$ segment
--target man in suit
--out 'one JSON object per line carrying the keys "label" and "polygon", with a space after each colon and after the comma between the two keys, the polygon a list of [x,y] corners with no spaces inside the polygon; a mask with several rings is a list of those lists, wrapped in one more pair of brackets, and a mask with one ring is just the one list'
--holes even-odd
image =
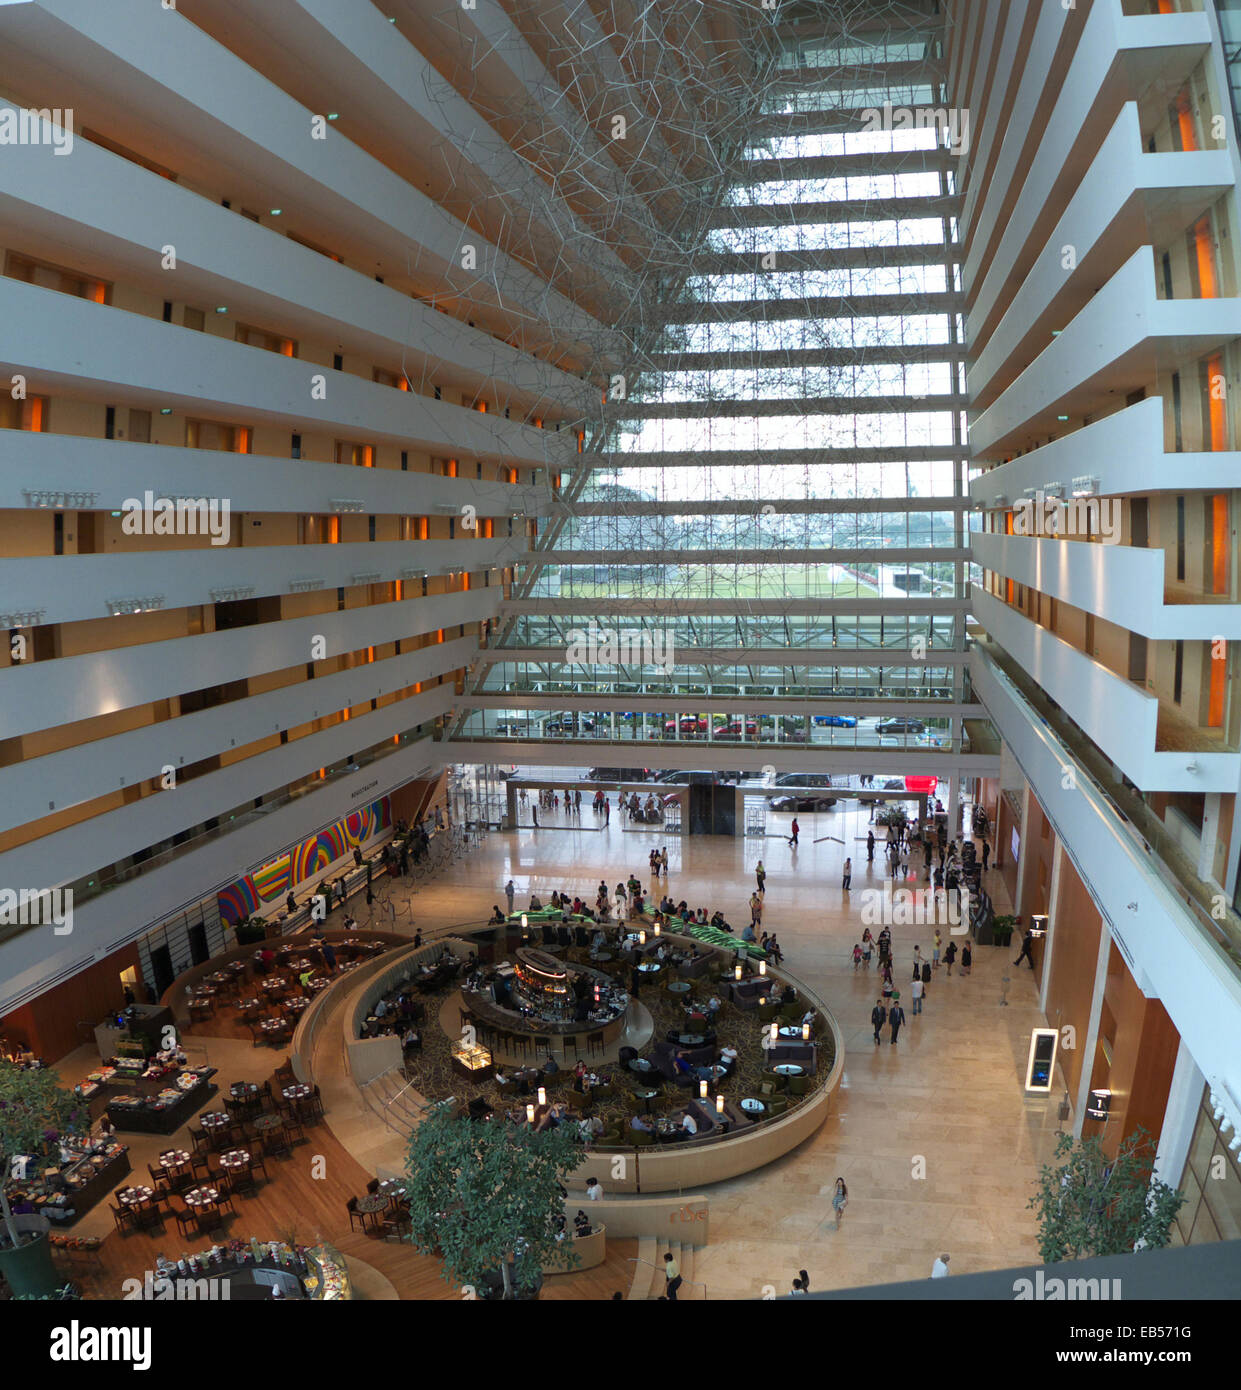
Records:
{"label": "man in suit", "polygon": [[890,1036],[890,1043],[894,1045],[897,1041],[900,1028],[905,1021],[905,1014],[898,1000],[894,1001],[889,1013],[889,1019],[891,1031]]}
{"label": "man in suit", "polygon": [[888,1017],[887,1012],[882,999],[877,999],[871,1015],[871,1020],[874,1032],[874,1041],[877,1046],[880,1042],[880,1036],[882,1028]]}

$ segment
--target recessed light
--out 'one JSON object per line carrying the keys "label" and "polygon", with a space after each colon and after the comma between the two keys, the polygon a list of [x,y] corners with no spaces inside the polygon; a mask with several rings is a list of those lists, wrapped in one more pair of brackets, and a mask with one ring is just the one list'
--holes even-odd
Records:
{"label": "recessed light", "polygon": [[220,315],[227,314],[228,310],[227,306],[216,306],[215,312]]}
{"label": "recessed light", "polygon": [[282,209],[278,208],[271,208],[269,214],[269,215],[274,216],[278,216],[282,215]]}
{"label": "recessed light", "polygon": [[1057,415],[1057,420],[1061,422],[1066,422],[1070,419],[1068,415]]}
{"label": "recessed light", "polygon": [[160,409],[160,415],[172,415],[172,408],[165,407]]}
{"label": "recessed light", "polygon": [[336,121],[339,117],[339,113],[331,112],[333,113],[328,113],[327,118],[328,121]]}

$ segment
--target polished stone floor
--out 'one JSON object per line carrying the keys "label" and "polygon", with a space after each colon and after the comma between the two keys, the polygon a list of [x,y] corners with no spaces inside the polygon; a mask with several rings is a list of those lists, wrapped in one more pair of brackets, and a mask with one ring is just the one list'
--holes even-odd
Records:
{"label": "polished stone floor", "polygon": [[[869,1015],[877,993],[873,975],[855,974],[850,959],[868,899],[885,882],[880,859],[868,869],[865,844],[867,813],[845,805],[829,813],[800,815],[800,846],[793,851],[782,831],[790,817],[769,815],[766,838],[686,837],[619,823],[615,810],[608,828],[584,806],[581,820],[552,812],[540,816],[548,828],[494,833],[416,892],[395,883],[391,914],[377,901],[373,923],[429,936],[488,915],[512,876],[518,908],[557,887],[593,900],[601,877],[613,887],[633,871],[646,884],[650,849],[668,846],[668,890],[694,907],[720,908],[738,929],[747,921],[754,866],[761,857],[767,870],[763,926],[778,933],[786,967],[826,1001],[845,1034],[846,1068],[836,1111],[818,1133],[793,1153],[763,1170],[711,1188],[711,1241],[694,1266],[710,1297],[757,1297],[767,1285],[784,1294],[799,1268],[809,1271],[812,1288],[838,1287],[926,1277],[937,1254],[948,1252],[953,1273],[1002,1268],[1036,1260],[1035,1224],[1026,1204],[1038,1166],[1052,1154],[1059,1099],[1027,1101],[1021,1089],[1031,1029],[1042,1025],[1033,971],[1013,969],[1011,948],[976,947],[971,977],[936,972],[921,1016],[913,1017],[908,987],[914,945],[929,954],[931,927],[893,926],[895,976],[908,1020],[897,1044],[873,1044]],[[845,1178],[851,1199],[839,1232],[829,1205],[836,1176]],[[985,884],[1001,912],[1010,908],[999,874],[991,870]],[[840,888],[844,855],[853,858],[852,892]]]}

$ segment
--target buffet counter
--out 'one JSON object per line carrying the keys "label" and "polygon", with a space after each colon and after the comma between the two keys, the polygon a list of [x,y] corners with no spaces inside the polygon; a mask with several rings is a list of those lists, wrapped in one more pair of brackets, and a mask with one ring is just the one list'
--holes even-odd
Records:
{"label": "buffet counter", "polygon": [[110,1141],[88,1150],[70,1149],[72,1157],[69,1163],[37,1173],[30,1169],[26,1180],[12,1180],[4,1187],[10,1204],[28,1200],[35,1208],[36,1214],[43,1216],[60,1228],[71,1226],[110,1193],[131,1171],[128,1147],[118,1142]]}
{"label": "buffet counter", "polygon": [[193,1118],[216,1093],[217,1087],[210,1082],[217,1069],[206,1067],[177,1072],[174,1084],[158,1086],[156,1095],[143,1095],[137,1087],[128,1084],[121,1094],[113,1095],[107,1106],[107,1116],[118,1132],[169,1135]]}

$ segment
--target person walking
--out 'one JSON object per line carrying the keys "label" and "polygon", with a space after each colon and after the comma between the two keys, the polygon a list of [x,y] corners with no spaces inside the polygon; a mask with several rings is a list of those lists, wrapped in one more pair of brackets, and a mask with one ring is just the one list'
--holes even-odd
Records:
{"label": "person walking", "polygon": [[851,884],[851,858],[846,857],[843,868],[842,889],[849,892]]}
{"label": "person walking", "polygon": [[610,825],[610,797],[605,796],[603,808],[605,815],[605,827]]}
{"label": "person walking", "polygon": [[683,1283],[678,1264],[671,1253],[665,1253],[664,1258],[664,1269],[666,1281],[666,1296],[669,1301],[677,1301],[677,1292]]}
{"label": "person walking", "polygon": [[954,962],[955,962],[957,951],[956,942],[950,942],[944,954],[944,961],[946,968],[946,974],[951,977]]}
{"label": "person walking", "polygon": [[971,971],[972,961],[972,956],[971,947],[968,940],[963,943],[961,953],[961,975],[969,975]]}
{"label": "person walking", "polygon": [[1032,929],[1027,929],[1024,934],[1021,951],[1014,965],[1019,966],[1022,960],[1026,960],[1029,964],[1032,970],[1035,968],[1031,952],[1032,945],[1034,938]]}
{"label": "person walking", "polygon": [[990,853],[990,846],[988,841],[984,838],[981,843],[982,845],[982,869],[987,871]]}
{"label": "person walking", "polygon": [[867,839],[867,852],[868,862],[873,862],[874,858],[875,838],[872,830],[868,830]]}
{"label": "person walking", "polygon": [[940,966],[940,958],[942,942],[941,932],[937,928],[934,934],[932,954],[933,969],[938,970]]}
{"label": "person walking", "polygon": [[860,944],[855,944],[852,954],[854,972],[857,973],[861,966],[863,958],[863,952]]}
{"label": "person walking", "polygon": [[757,864],[755,871],[756,873],[757,887],[756,891],[760,894],[765,893],[765,885],[766,871],[762,860],[760,859]]}
{"label": "person walking", "polygon": [[505,887],[505,891],[508,915],[512,915],[514,910],[515,888],[514,880],[510,878]]}
{"label": "person walking", "polygon": [[875,1045],[879,1044],[881,1040],[880,1033],[887,1020],[887,1013],[882,998],[877,998],[871,1016]]}
{"label": "person walking", "polygon": [[921,973],[921,982],[923,986],[923,998],[927,993],[931,979],[931,966],[930,962],[924,960],[922,964]]}
{"label": "person walking", "polygon": [[533,828],[539,828],[538,809],[532,802],[531,811],[533,823]]}
{"label": "person walking", "polygon": [[862,941],[862,947],[863,959],[866,969],[869,970],[872,955],[873,945],[873,938],[868,926],[864,931]]}
{"label": "person walking", "polygon": [[946,1253],[941,1253],[934,1262],[930,1278],[947,1277],[950,1271],[948,1267],[950,1256]]}
{"label": "person walking", "polygon": [[839,1229],[848,1203],[848,1188],[842,1177],[837,1177],[834,1193],[832,1200],[832,1206],[835,1213],[835,1225],[837,1230]]}
{"label": "person walking", "polygon": [[900,1028],[907,1019],[897,997],[893,1002],[889,1014],[890,1030],[890,1044],[896,1045]]}
{"label": "person walking", "polygon": [[661,848],[659,856],[660,866],[663,877],[666,881],[668,873],[668,865],[669,861],[666,846]]}
{"label": "person walking", "polygon": [[751,924],[752,928],[757,928],[761,926],[761,920],[763,907],[763,903],[757,892],[751,895],[750,901],[751,919]]}
{"label": "person walking", "polygon": [[911,986],[912,1002],[912,1011],[915,1016],[919,1015],[922,1011],[922,1003],[924,988],[920,975],[913,980]]}
{"label": "person walking", "polygon": [[789,841],[790,847],[797,847],[799,840],[799,824],[795,815],[791,824],[791,833]]}
{"label": "person walking", "polygon": [[912,979],[919,979],[921,974],[921,967],[923,960],[919,946],[915,946],[913,956],[913,968]]}

